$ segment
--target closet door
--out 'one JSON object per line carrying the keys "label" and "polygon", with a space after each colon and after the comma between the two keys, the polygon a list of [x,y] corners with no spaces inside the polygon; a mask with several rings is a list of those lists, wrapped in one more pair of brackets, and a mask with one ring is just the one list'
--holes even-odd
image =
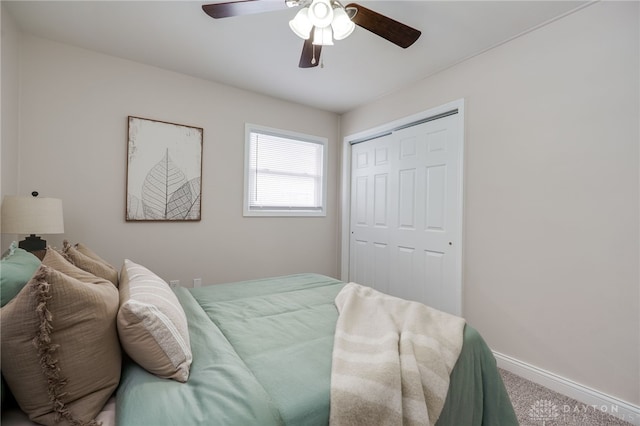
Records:
{"label": "closet door", "polygon": [[349,279],[392,295],[421,302],[447,312],[461,314],[460,250],[454,246],[459,241],[461,204],[460,183],[460,139],[457,129],[458,114],[446,117],[398,130],[389,135],[357,144],[352,146],[351,185],[350,258]]}

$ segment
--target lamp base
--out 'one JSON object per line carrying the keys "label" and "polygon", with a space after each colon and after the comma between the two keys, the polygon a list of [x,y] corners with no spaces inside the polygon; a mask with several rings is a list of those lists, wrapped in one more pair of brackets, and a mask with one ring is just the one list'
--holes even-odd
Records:
{"label": "lamp base", "polygon": [[19,242],[19,247],[29,252],[37,251],[46,249],[46,240],[41,239],[40,237],[32,234],[23,240]]}

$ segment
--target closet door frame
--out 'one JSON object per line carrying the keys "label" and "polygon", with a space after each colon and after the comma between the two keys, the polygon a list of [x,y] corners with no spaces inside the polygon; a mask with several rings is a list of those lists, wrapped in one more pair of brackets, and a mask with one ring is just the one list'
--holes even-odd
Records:
{"label": "closet door frame", "polygon": [[428,121],[457,112],[459,118],[458,123],[459,152],[457,168],[458,172],[458,187],[456,196],[458,205],[457,217],[451,218],[453,226],[457,227],[457,241],[453,241],[453,247],[457,250],[456,257],[457,261],[455,282],[460,291],[458,315],[462,315],[463,306],[462,293],[463,253],[464,181],[464,125],[465,121],[464,110],[464,98],[455,101],[433,108],[356,133],[343,137],[342,156],[341,185],[341,256],[340,279],[346,282],[350,281],[349,272],[350,259],[351,181],[351,149],[353,144],[385,135],[399,129],[423,122]]}

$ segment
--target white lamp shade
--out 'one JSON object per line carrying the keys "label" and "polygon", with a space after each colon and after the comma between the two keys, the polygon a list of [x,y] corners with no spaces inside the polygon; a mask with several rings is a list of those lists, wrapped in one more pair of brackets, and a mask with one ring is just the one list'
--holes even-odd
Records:
{"label": "white lamp shade", "polygon": [[322,28],[326,27],[330,25],[333,19],[333,9],[329,1],[330,0],[313,0],[312,4],[309,7],[308,17],[311,22],[313,26]]}
{"label": "white lamp shade", "polygon": [[349,36],[353,32],[355,28],[355,24],[351,20],[343,8],[337,6],[334,10],[334,18],[331,24],[333,31],[333,38],[336,40],[341,40]]}
{"label": "white lamp shade", "polygon": [[330,26],[322,28],[315,27],[314,32],[313,45],[333,45],[332,30]]}
{"label": "white lamp shade", "polygon": [[18,196],[5,196],[2,204],[1,213],[1,232],[12,234],[57,234],[64,233],[64,225],[62,203],[61,199]]}
{"label": "white lamp shade", "polygon": [[306,7],[301,9],[291,21],[289,21],[289,25],[293,32],[300,37],[305,40],[309,38],[313,25],[309,19],[308,14],[308,8]]}

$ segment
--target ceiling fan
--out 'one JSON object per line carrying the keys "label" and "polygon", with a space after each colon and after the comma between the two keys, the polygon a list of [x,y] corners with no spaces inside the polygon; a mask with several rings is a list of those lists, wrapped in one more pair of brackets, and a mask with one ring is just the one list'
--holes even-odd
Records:
{"label": "ceiling fan", "polygon": [[299,13],[289,23],[292,31],[305,40],[299,63],[299,68],[310,68],[318,65],[321,51],[323,45],[332,45],[334,40],[340,40],[346,38],[357,25],[403,48],[411,46],[421,35],[420,31],[399,22],[358,4],[351,3],[344,7],[338,0],[239,0],[234,1],[202,5],[202,9],[209,16],[216,19],[274,11],[296,7],[300,7]]}

